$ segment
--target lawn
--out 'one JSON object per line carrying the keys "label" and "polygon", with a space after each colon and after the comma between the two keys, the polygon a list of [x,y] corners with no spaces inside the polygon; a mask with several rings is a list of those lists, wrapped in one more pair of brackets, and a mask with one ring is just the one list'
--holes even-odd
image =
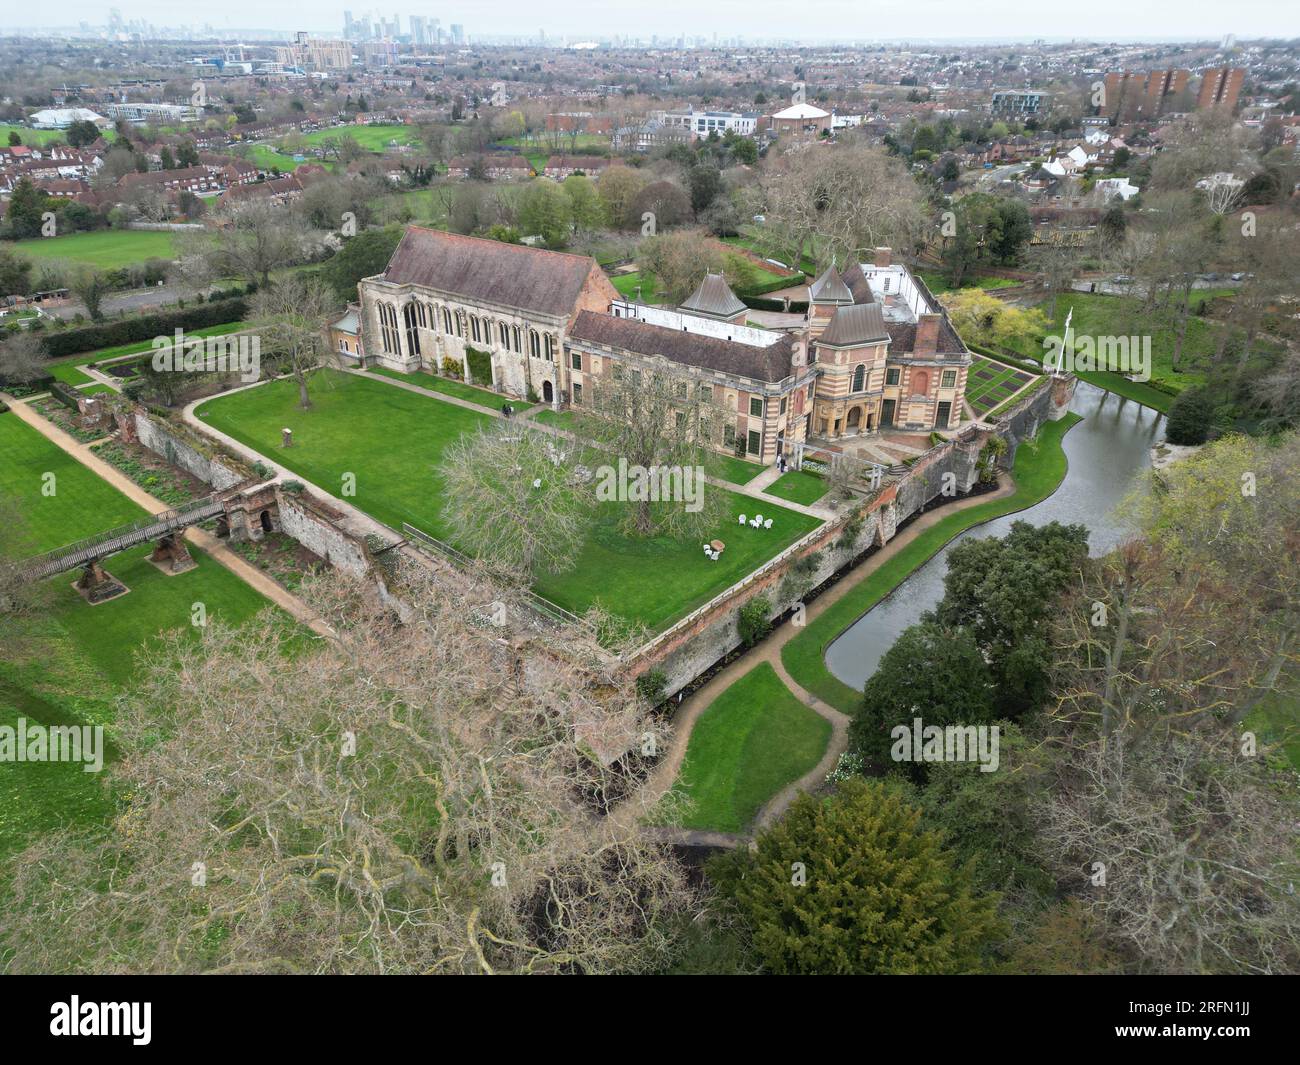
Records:
{"label": "lawn", "polygon": [[[969,277],[961,288],[978,288],[986,290],[1014,287],[1025,283],[1012,279],[989,276]],[[922,271],[918,274],[933,294],[937,295],[952,290],[943,274],[938,272]]]}
{"label": "lawn", "polygon": [[829,491],[830,485],[826,479],[810,472],[792,470],[784,474],[765,490],[766,494],[807,506],[813,504]]}
{"label": "lawn", "polygon": [[16,501],[25,526],[22,533],[28,541],[26,554],[38,554],[116,526],[127,524],[143,516],[143,510],[11,412],[0,413],[0,498]]}
{"label": "lawn", "polygon": [[530,409],[534,404],[497,393],[450,378],[443,377],[422,371],[403,373],[380,367],[372,367],[370,372],[458,398],[498,412],[502,404],[509,402],[518,413]]}
{"label": "lawn", "polygon": [[691,734],[685,758],[674,791],[689,801],[679,823],[685,828],[731,832],[744,831],[764,804],[784,787],[809,772],[823,756],[832,731],[828,721],[793,697],[768,663],[761,663],[721,694],[700,716]]}
{"label": "lawn", "polygon": [[[1071,337],[1151,337],[1151,383],[1132,382],[1120,374],[1102,371],[1084,372],[1077,375],[1084,380],[1158,410],[1167,412],[1176,392],[1206,383],[1206,374],[1218,343],[1219,330],[1226,327],[1212,319],[1199,317],[1194,313],[1188,317],[1180,372],[1175,372],[1172,363],[1176,330],[1160,312],[1141,314],[1139,299],[1090,293],[1066,293],[1057,299],[1057,316],[1048,329],[1051,334],[1060,336],[1067,313],[1073,310]],[[1230,289],[1195,290],[1192,295],[1193,312],[1203,302],[1231,293]],[[1045,350],[1040,338],[1020,344],[1020,354],[1040,362]],[[1257,362],[1276,354],[1276,345],[1257,340],[1255,346]]]}
{"label": "lawn", "polygon": [[1016,489],[1013,495],[949,514],[924,531],[855,586],[787,642],[782,649],[782,662],[796,683],[847,714],[856,711],[862,694],[839,680],[827,669],[824,657],[826,649],[840,635],[959,533],[976,525],[1030,507],[1051,495],[1065,477],[1067,462],[1061,445],[1065,432],[1082,418],[1072,413],[1058,421],[1050,421],[1041,428],[1035,443],[1018,448],[1013,473]]}
{"label": "lawn", "polygon": [[[9,634],[0,664],[0,724],[14,725],[20,716],[47,724],[112,724],[114,697],[130,682],[136,667],[135,652],[163,630],[190,626],[193,604],[202,601],[210,617],[237,624],[267,605],[261,595],[198,550],[191,549],[198,567],[184,574],[167,576],[148,561],[152,545],[143,545],[108,559],[106,569],[131,589],[126,596],[90,608],[72,588],[75,573],[56,575],[45,584],[47,598],[38,617],[18,634]],[[140,508],[11,413],[0,415],[0,498],[18,501],[36,550],[46,550],[144,516]],[[110,817],[112,806],[99,777],[71,764],[1,763],[0,768],[0,855],[22,845],[33,833],[51,831],[67,823],[88,824]],[[56,494],[47,498],[39,493],[42,473],[55,472]]]}
{"label": "lawn", "polygon": [[46,238],[36,238],[14,242],[13,246],[19,251],[38,261],[65,260],[72,263],[89,265],[102,270],[110,270],[156,258],[170,260],[175,257],[172,233],[163,231],[103,230],[91,232],[82,232]]}
{"label": "lawn", "polygon": [[[210,424],[338,496],[345,472],[355,474],[355,495],[347,500],[397,530],[404,520],[440,539],[448,536],[441,514],[442,479],[437,471],[444,449],[462,433],[489,423],[487,416],[363,376],[327,371],[315,375],[311,386],[314,408],[305,412],[297,408],[295,383],[285,379],[203,403],[197,413]],[[705,558],[698,542],[683,543],[663,538],[630,540],[616,529],[625,504],[601,503],[587,539],[576,551],[575,568],[537,581],[535,590],[565,608],[580,613],[598,601],[616,615],[657,630],[712,598],[820,523],[814,518],[778,509],[771,531],[738,526],[736,515],[753,510],[753,499],[714,487],[725,494],[723,527],[713,533],[728,544],[718,563]],[[294,429],[294,446],[287,450],[280,447],[282,427]]]}
{"label": "lawn", "polygon": [[[0,123],[0,145],[8,146],[10,133],[15,132],[19,135],[22,144],[28,146],[42,146],[56,140],[66,144],[67,131],[56,129],[37,130],[29,127],[10,123]],[[111,129],[101,130],[101,135],[106,141],[112,142],[117,134]]]}
{"label": "lawn", "polygon": [[611,281],[617,291],[627,300],[637,300],[639,291],[640,302],[653,303],[657,295],[655,277],[648,275],[644,275],[639,272],[632,272],[609,277]]}
{"label": "lawn", "polygon": [[553,427],[569,431],[573,430],[576,415],[570,410],[555,411],[548,408],[538,412],[532,416],[531,420]]}
{"label": "lawn", "polygon": [[738,485],[745,485],[765,469],[762,465],[734,456],[711,451],[705,454],[704,466],[707,475]]}

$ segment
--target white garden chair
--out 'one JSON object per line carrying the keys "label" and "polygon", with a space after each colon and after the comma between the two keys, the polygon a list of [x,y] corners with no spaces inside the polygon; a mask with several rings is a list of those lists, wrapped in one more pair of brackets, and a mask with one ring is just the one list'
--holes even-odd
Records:
{"label": "white garden chair", "polygon": [[771,529],[773,524],[773,519],[769,518],[764,520],[764,529]]}
{"label": "white garden chair", "polygon": [[743,525],[746,524],[747,518],[743,513],[739,515],[738,520],[739,524]]}

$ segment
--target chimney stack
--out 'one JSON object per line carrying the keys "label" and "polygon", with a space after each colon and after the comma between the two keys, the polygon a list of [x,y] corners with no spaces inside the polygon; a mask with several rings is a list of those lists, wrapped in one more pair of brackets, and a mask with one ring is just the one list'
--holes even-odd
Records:
{"label": "chimney stack", "polygon": [[934,313],[922,313],[918,315],[912,355],[934,355],[937,351],[941,315]]}
{"label": "chimney stack", "polygon": [[875,247],[874,265],[877,267],[887,267],[891,266],[892,249],[889,247]]}

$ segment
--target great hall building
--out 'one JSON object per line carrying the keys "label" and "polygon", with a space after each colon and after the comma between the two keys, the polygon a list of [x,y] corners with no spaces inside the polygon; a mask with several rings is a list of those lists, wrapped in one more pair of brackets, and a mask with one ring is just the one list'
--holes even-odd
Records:
{"label": "great hall building", "polygon": [[684,376],[709,400],[726,410],[717,449],[769,463],[792,441],[837,446],[884,431],[919,432],[956,430],[963,419],[963,399],[971,356],[928,289],[882,247],[870,263],[828,269],[809,287],[808,310],[803,322],[782,330],[746,326],[747,309],[718,275],[712,275],[676,310],[625,301],[592,258],[409,227],[383,273],[360,281],[356,344],[338,340],[340,355],[403,372],[455,369],[466,382],[475,377],[505,395],[522,398],[532,394],[555,407],[581,408],[599,377],[619,367]]}

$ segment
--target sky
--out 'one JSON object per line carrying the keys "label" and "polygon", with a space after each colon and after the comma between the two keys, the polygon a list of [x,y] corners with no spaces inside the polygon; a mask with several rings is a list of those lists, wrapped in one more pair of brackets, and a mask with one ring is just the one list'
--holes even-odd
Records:
{"label": "sky", "polygon": [[363,0],[337,6],[300,0],[224,0],[220,5],[184,5],[165,0],[64,0],[51,8],[45,23],[27,21],[31,9],[14,0],[0,0],[0,25],[74,27],[83,20],[93,26],[105,24],[110,6],[116,6],[125,19],[143,19],[158,26],[211,25],[216,29],[255,28],[341,32],[344,5],[358,18],[365,14],[399,15],[405,33],[410,13],[439,18],[444,28],[453,22],[464,25],[467,35],[513,33],[579,38],[618,34],[643,38],[741,33],[749,40],[772,36],[811,40],[987,39],[992,40],[1064,39],[1119,40],[1217,39],[1229,32],[1241,37],[1300,37],[1300,6],[1292,0],[1151,0],[1089,0],[1081,4],[1044,3],[1040,0],[807,0],[656,0],[652,3],[596,3],[590,0],[380,0],[382,8],[367,9]]}

